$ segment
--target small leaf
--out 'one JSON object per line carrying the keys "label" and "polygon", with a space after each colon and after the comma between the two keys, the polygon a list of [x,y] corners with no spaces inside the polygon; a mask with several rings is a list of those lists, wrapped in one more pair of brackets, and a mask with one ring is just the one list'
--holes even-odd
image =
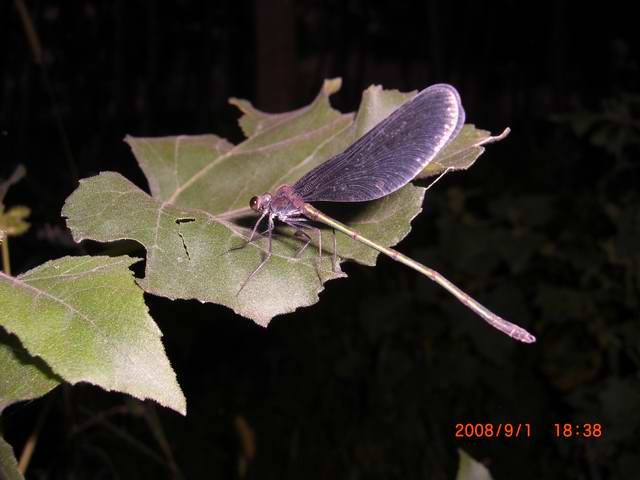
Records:
{"label": "small leaf", "polygon": [[489,131],[477,129],[471,124],[465,124],[459,134],[438,154],[437,154],[433,161],[427,165],[417,178],[421,179],[440,174],[448,169],[453,171],[460,170],[465,170],[472,166],[480,155],[485,151],[484,145],[502,140],[509,134],[510,128],[505,129],[499,136],[491,136]]}
{"label": "small leaf", "polygon": [[29,216],[31,212],[29,208],[25,206],[16,206],[11,208],[5,213],[0,212],[0,232],[8,236],[19,236],[26,232],[31,225],[23,219]]}
{"label": "small leaf", "polygon": [[5,236],[19,236],[27,231],[30,225],[25,220],[30,214],[29,207],[19,206],[14,207],[5,213],[4,198],[9,188],[23,178],[26,173],[25,167],[22,164],[18,165],[9,179],[5,180],[0,179],[0,243],[4,240]]}
{"label": "small leaf", "polygon": [[150,399],[184,414],[186,409],[184,397],[177,383],[161,342],[161,333],[149,315],[140,289],[136,286],[131,271],[127,268],[137,260],[127,257],[66,257],[46,263],[15,278],[0,273],[0,325],[17,336],[30,355],[41,357],[55,373],[70,383],[88,382],[109,390],[124,392],[141,399]]}
{"label": "small leaf", "polygon": [[474,459],[461,449],[458,449],[460,460],[456,480],[491,480],[492,478],[487,468],[481,463]]}
{"label": "small leaf", "polygon": [[0,375],[0,413],[8,406],[18,401],[27,400],[37,398],[47,393],[61,383],[62,379],[56,376],[42,359],[30,355],[22,346],[16,337],[7,333],[4,329],[0,327],[0,364],[2,368]]}
{"label": "small leaf", "polygon": [[0,435],[0,479],[5,480],[24,480],[23,475],[19,472],[16,458],[13,451],[13,449]]}

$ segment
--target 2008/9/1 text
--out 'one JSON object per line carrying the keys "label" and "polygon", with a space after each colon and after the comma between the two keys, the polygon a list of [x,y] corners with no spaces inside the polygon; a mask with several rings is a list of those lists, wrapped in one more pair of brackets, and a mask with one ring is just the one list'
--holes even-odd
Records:
{"label": "2008/9/1 text", "polygon": [[509,423],[455,423],[455,438],[506,438],[531,437],[531,425],[527,423],[519,423],[515,424]]}

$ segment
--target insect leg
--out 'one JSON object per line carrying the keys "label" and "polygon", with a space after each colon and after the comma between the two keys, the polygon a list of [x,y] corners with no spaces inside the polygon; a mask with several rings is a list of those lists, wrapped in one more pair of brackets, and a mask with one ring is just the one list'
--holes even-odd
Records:
{"label": "insect leg", "polygon": [[[265,265],[272,255],[272,233],[274,228],[274,224],[273,217],[270,215],[268,219],[268,250],[267,255],[253,272],[249,276],[242,284],[240,288],[236,294],[237,297],[247,284],[258,272],[261,268]],[[254,226],[254,233],[256,228]]]}
{"label": "insect leg", "polygon": [[[264,212],[256,222],[249,237],[242,245],[230,248],[222,254],[225,255],[235,251],[244,249],[248,244],[252,242],[255,235],[258,227],[261,222],[268,212]],[[268,226],[267,229],[260,234],[262,237],[265,233],[270,230]]]}
{"label": "insect leg", "polygon": [[[268,212],[266,210],[260,217],[255,224],[247,243],[251,243],[259,225]],[[269,227],[262,234],[266,233],[266,231],[270,231],[272,228],[271,226],[273,222],[271,218],[269,218]]]}
{"label": "insect leg", "polygon": [[298,250],[294,256],[294,258],[298,258],[310,243],[311,242],[311,238],[307,233],[300,229],[299,229],[293,234],[297,237],[303,239],[301,240],[305,240],[305,244]]}
{"label": "insect leg", "polygon": [[429,190],[433,185],[437,182],[445,175],[451,170],[454,168],[452,167],[447,167],[441,174],[426,187],[425,191]]}
{"label": "insect leg", "polygon": [[294,258],[298,258],[310,243],[311,242],[311,238],[307,233],[303,231],[303,228],[310,228],[309,226],[304,224],[306,218],[296,218],[292,219],[287,219],[282,221],[291,227],[295,228],[294,236],[306,242],[299,250],[298,250],[294,256]]}
{"label": "insect leg", "polygon": [[303,217],[292,219],[287,219],[284,223],[295,228],[296,228],[295,236],[303,236],[306,241],[305,245],[296,253],[295,257],[296,259],[309,244],[311,240],[311,238],[307,233],[302,230],[304,228],[311,229],[316,231],[318,235],[318,241],[319,259],[322,255],[322,240],[321,231],[319,228],[306,224],[307,220],[305,217]]}

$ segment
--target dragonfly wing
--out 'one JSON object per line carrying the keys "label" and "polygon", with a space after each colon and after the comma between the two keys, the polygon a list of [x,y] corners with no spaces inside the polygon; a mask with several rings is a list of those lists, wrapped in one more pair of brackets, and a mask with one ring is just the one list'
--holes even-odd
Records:
{"label": "dragonfly wing", "polygon": [[293,188],[306,202],[317,201],[351,202],[368,201],[383,197],[399,189],[415,178],[446,144],[456,136],[464,124],[465,115],[458,93],[454,87],[446,84],[437,84],[424,89],[361,137],[343,152],[331,158],[309,172],[294,184]]}

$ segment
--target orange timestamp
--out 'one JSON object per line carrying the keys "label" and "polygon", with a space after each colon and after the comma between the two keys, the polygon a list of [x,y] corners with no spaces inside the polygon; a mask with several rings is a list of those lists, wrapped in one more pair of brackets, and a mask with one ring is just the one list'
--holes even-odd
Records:
{"label": "orange timestamp", "polygon": [[600,438],[603,434],[603,426],[599,423],[555,423],[553,426],[553,433],[556,438]]}
{"label": "orange timestamp", "polygon": [[514,438],[523,437],[527,438],[531,436],[531,425],[528,423],[455,423],[455,437],[458,438]]}

